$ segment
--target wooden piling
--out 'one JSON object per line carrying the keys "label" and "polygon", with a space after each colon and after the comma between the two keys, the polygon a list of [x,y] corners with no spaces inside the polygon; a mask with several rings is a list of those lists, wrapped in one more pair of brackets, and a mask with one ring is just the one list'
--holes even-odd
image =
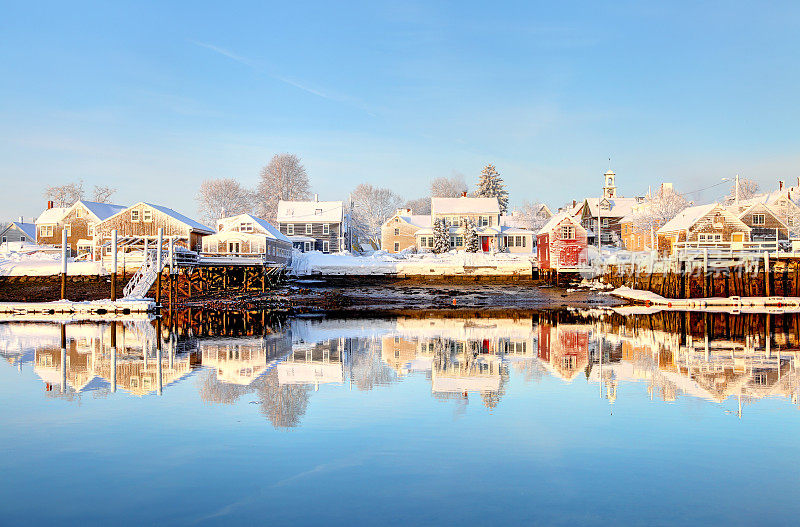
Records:
{"label": "wooden piling", "polygon": [[62,263],[61,273],[60,296],[60,300],[66,300],[66,293],[67,271],[67,233],[65,229],[62,232],[62,257],[61,255]]}

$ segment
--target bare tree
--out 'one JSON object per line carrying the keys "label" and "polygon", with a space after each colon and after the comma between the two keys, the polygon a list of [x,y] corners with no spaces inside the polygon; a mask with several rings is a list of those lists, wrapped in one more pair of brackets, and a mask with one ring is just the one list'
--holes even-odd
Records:
{"label": "bare tree", "polygon": [[431,197],[424,197],[406,201],[403,206],[412,210],[412,213],[418,215],[427,215],[431,213]]}
{"label": "bare tree", "polygon": [[44,197],[49,201],[53,201],[55,207],[67,207],[84,198],[83,180],[79,181],[57,186],[50,186],[46,187],[43,193]]}
{"label": "bare tree", "polygon": [[310,196],[310,184],[308,176],[298,157],[293,154],[284,153],[274,155],[270,162],[260,171],[260,180],[256,190],[255,196],[258,213],[265,219],[274,220],[277,213],[277,205],[280,200],[307,200]]}
{"label": "bare tree", "polygon": [[389,189],[374,187],[370,184],[362,183],[355,188],[351,195],[353,206],[353,227],[361,240],[370,240],[376,246],[380,246],[380,234],[382,224],[396,212],[403,202],[401,197]]}
{"label": "bare tree", "polygon": [[506,218],[512,226],[528,229],[534,232],[537,232],[542,229],[552,216],[549,212],[545,205],[539,202],[529,201],[525,201],[519,211]]}
{"label": "bare tree", "polygon": [[635,213],[633,219],[633,229],[635,233],[651,235],[662,226],[672,219],[679,213],[692,204],[671,188],[662,186],[658,193],[650,196],[639,208],[639,212]]}
{"label": "bare tree", "polygon": [[107,186],[95,186],[93,190],[93,201],[99,203],[110,203],[111,196],[115,193],[117,189],[113,187]]}
{"label": "bare tree", "polygon": [[256,381],[258,397],[262,412],[276,428],[289,428],[298,426],[307,408],[310,397],[311,386],[307,385],[280,384],[278,377],[277,369],[273,369]]}
{"label": "bare tree", "polygon": [[[738,178],[738,200],[745,200],[755,197],[759,191],[759,184],[753,180],[744,178]],[[737,200],[737,185],[735,182],[729,193],[724,197],[723,202],[726,205],[731,205]]]}
{"label": "bare tree", "polygon": [[458,197],[469,190],[468,188],[463,174],[455,172],[451,177],[440,177],[436,178],[431,182],[430,187],[431,197]]}
{"label": "bare tree", "polygon": [[196,196],[199,211],[204,222],[213,226],[219,218],[253,212],[253,197],[252,192],[242,186],[234,179],[228,178],[226,179],[215,179],[203,181]]}

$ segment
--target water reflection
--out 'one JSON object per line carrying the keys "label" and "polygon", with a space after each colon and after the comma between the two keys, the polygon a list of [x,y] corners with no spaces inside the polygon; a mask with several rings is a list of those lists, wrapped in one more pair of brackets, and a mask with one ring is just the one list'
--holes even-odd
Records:
{"label": "water reflection", "polygon": [[597,395],[613,405],[623,391],[670,403],[683,396],[720,403],[735,401],[734,407],[722,409],[743,416],[745,406],[765,397],[784,397],[798,404],[797,352],[800,341],[800,319],[795,315],[738,315],[687,313],[627,313],[611,311],[552,311],[521,318],[402,317],[391,319],[340,320],[321,318],[274,319],[261,312],[232,312],[183,311],[166,320],[143,320],[126,322],[57,324],[26,322],[0,324],[0,354],[11,366],[23,372],[28,367],[42,381],[46,396],[80,401],[84,393],[103,398],[114,392],[140,397],[157,396],[192,377],[201,400],[208,404],[233,404],[241,400],[254,403],[275,428],[291,428],[300,425],[316,392],[324,388],[368,391],[413,377],[424,379],[433,398],[454,403],[456,413],[462,412],[472,398],[491,411],[503,403],[516,383],[540,382],[547,377],[565,383],[587,382],[597,386]]}

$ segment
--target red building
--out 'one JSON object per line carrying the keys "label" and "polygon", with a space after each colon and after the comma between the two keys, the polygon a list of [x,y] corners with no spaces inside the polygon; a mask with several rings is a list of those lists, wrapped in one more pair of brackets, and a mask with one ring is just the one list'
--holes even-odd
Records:
{"label": "red building", "polygon": [[565,211],[554,216],[539,232],[537,236],[537,252],[540,269],[550,269],[563,270],[574,269],[584,266],[588,263],[587,250],[587,230],[581,226],[578,219],[572,217]]}

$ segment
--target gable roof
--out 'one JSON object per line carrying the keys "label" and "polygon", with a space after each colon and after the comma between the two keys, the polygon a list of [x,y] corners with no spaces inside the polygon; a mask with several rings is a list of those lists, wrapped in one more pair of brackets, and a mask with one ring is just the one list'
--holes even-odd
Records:
{"label": "gable roof", "polygon": [[120,212],[126,208],[126,206],[107,203],[102,203],[83,200],[79,200],[68,210],[71,210],[78,205],[82,205],[93,215],[100,221],[102,221]]}
{"label": "gable roof", "polygon": [[266,220],[252,215],[252,214],[246,213],[219,219],[219,222],[231,221],[229,222],[242,221],[236,218],[246,218],[261,227],[267,234],[271,238],[283,241],[290,242],[289,238],[279,231],[276,227]]}
{"label": "gable roof", "polygon": [[423,215],[403,214],[399,214],[399,213],[394,216],[400,218],[407,223],[416,227],[421,228],[430,228],[432,225],[432,219],[431,215]]}
{"label": "gable roof", "polygon": [[779,214],[767,204],[762,202],[757,202],[752,204],[744,210],[737,214],[735,210],[729,209],[740,219],[756,210],[762,210],[770,214],[773,218],[779,222],[785,227],[787,227],[786,223],[781,219]]}
{"label": "gable roof", "polygon": [[585,231],[585,229],[581,226],[579,222],[575,220],[574,216],[571,212],[563,211],[553,216],[536,234],[545,234],[550,232],[565,219],[569,220],[572,224]]}
{"label": "gable roof", "polygon": [[431,201],[432,216],[436,214],[460,214],[477,213],[500,214],[500,207],[497,198],[475,197],[440,198],[435,196]]}
{"label": "gable roof", "polygon": [[304,221],[311,222],[342,222],[344,217],[344,203],[341,201],[287,201],[281,200],[278,204],[278,208],[276,218],[278,222],[292,222],[296,221],[300,222]]}
{"label": "gable roof", "polygon": [[35,221],[35,224],[53,224],[57,223],[63,219],[70,207],[52,207],[54,208],[45,209]]}
{"label": "gable roof", "polygon": [[717,211],[742,224],[749,232],[751,228],[746,225],[734,214],[721,205],[716,203],[696,206],[685,209],[656,231],[659,233],[668,233],[686,230],[690,228],[701,219],[712,212]]}
{"label": "gable roof", "polygon": [[0,225],[0,234],[4,234],[14,227],[34,242],[36,238],[36,225],[32,223],[16,222],[11,222],[11,223]]}
{"label": "gable roof", "polygon": [[124,213],[140,205],[144,205],[160,212],[184,224],[193,230],[203,232],[207,234],[213,234],[215,231],[209,227],[199,222],[181,214],[167,207],[146,202],[138,202],[119,211],[102,221],[105,221],[111,218]]}

